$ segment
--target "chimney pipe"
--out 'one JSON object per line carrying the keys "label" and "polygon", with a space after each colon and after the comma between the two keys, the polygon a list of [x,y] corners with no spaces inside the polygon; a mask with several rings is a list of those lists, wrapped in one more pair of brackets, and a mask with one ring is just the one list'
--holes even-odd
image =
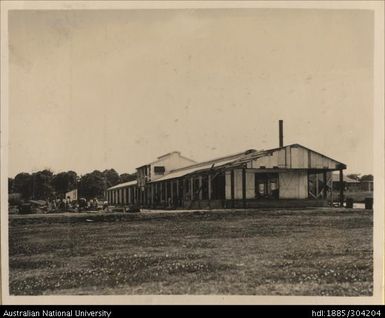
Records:
{"label": "chimney pipe", "polygon": [[279,146],[280,148],[283,147],[283,120],[279,120]]}

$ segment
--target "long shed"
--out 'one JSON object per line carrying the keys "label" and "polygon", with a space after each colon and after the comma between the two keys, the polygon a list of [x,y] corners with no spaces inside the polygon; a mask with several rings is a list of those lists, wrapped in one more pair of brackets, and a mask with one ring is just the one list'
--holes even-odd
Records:
{"label": "long shed", "polygon": [[[181,156],[179,152],[170,153],[173,162],[178,162],[178,167],[168,165],[166,170],[157,165],[157,176],[153,179],[145,173],[150,173],[152,169],[143,169],[146,165],[142,166],[137,181],[121,184],[107,189],[107,198],[110,204],[127,206],[134,205],[146,208],[161,209],[168,208],[185,209],[218,208],[280,207],[311,206],[325,206],[333,202],[333,171],[338,171],[341,179],[343,175],[342,171],[346,169],[346,165],[325,155],[298,144],[294,144],[261,151],[252,149],[231,155],[199,163],[195,163],[190,159]],[[341,190],[339,200],[343,201],[343,194]],[[167,155],[161,159],[168,163]]]}

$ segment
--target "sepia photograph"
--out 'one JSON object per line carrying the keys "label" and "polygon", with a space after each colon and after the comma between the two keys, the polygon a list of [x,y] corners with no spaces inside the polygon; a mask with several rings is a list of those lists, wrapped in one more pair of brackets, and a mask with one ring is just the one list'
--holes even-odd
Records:
{"label": "sepia photograph", "polygon": [[2,296],[10,303],[17,303],[19,298],[49,303],[50,296],[70,304],[71,297],[80,303],[83,296],[96,296],[95,303],[117,296],[122,301],[153,303],[160,296],[166,302],[197,296],[196,302],[219,302],[218,297],[247,297],[248,303],[312,302],[327,303],[383,301],[383,238],[384,220],[383,197],[383,97],[378,100],[378,75],[383,75],[383,63],[378,64],[377,28],[379,2],[358,2],[350,8],[349,1],[337,1],[342,7],[320,6],[311,1],[296,1],[263,6],[264,1],[238,2],[151,1],[142,3],[127,1],[115,6],[102,1],[49,1],[37,2],[9,1],[2,9],[7,31],[2,30],[2,82],[2,138],[1,142]]}

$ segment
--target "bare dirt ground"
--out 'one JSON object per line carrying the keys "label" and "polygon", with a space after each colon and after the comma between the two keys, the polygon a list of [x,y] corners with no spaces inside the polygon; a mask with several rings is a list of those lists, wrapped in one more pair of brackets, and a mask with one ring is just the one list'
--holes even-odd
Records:
{"label": "bare dirt ground", "polygon": [[9,238],[10,272],[10,293],[14,295],[35,295],[126,294],[226,294],[249,295],[300,295],[367,296],[372,294],[373,279],[372,244],[372,211],[320,208],[316,209],[274,209],[231,211],[147,212],[137,213],[96,213],[50,215],[10,216]]}

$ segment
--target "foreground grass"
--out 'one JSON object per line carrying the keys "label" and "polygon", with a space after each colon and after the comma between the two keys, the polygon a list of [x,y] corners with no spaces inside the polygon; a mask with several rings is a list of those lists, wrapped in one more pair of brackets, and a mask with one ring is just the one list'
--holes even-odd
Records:
{"label": "foreground grass", "polygon": [[114,214],[93,214],[68,216],[10,217],[10,293],[16,295],[87,294],[206,294],[271,295],[322,295],[345,296],[372,295],[372,211],[356,210],[307,209],[303,210],[260,210],[212,212]]}

